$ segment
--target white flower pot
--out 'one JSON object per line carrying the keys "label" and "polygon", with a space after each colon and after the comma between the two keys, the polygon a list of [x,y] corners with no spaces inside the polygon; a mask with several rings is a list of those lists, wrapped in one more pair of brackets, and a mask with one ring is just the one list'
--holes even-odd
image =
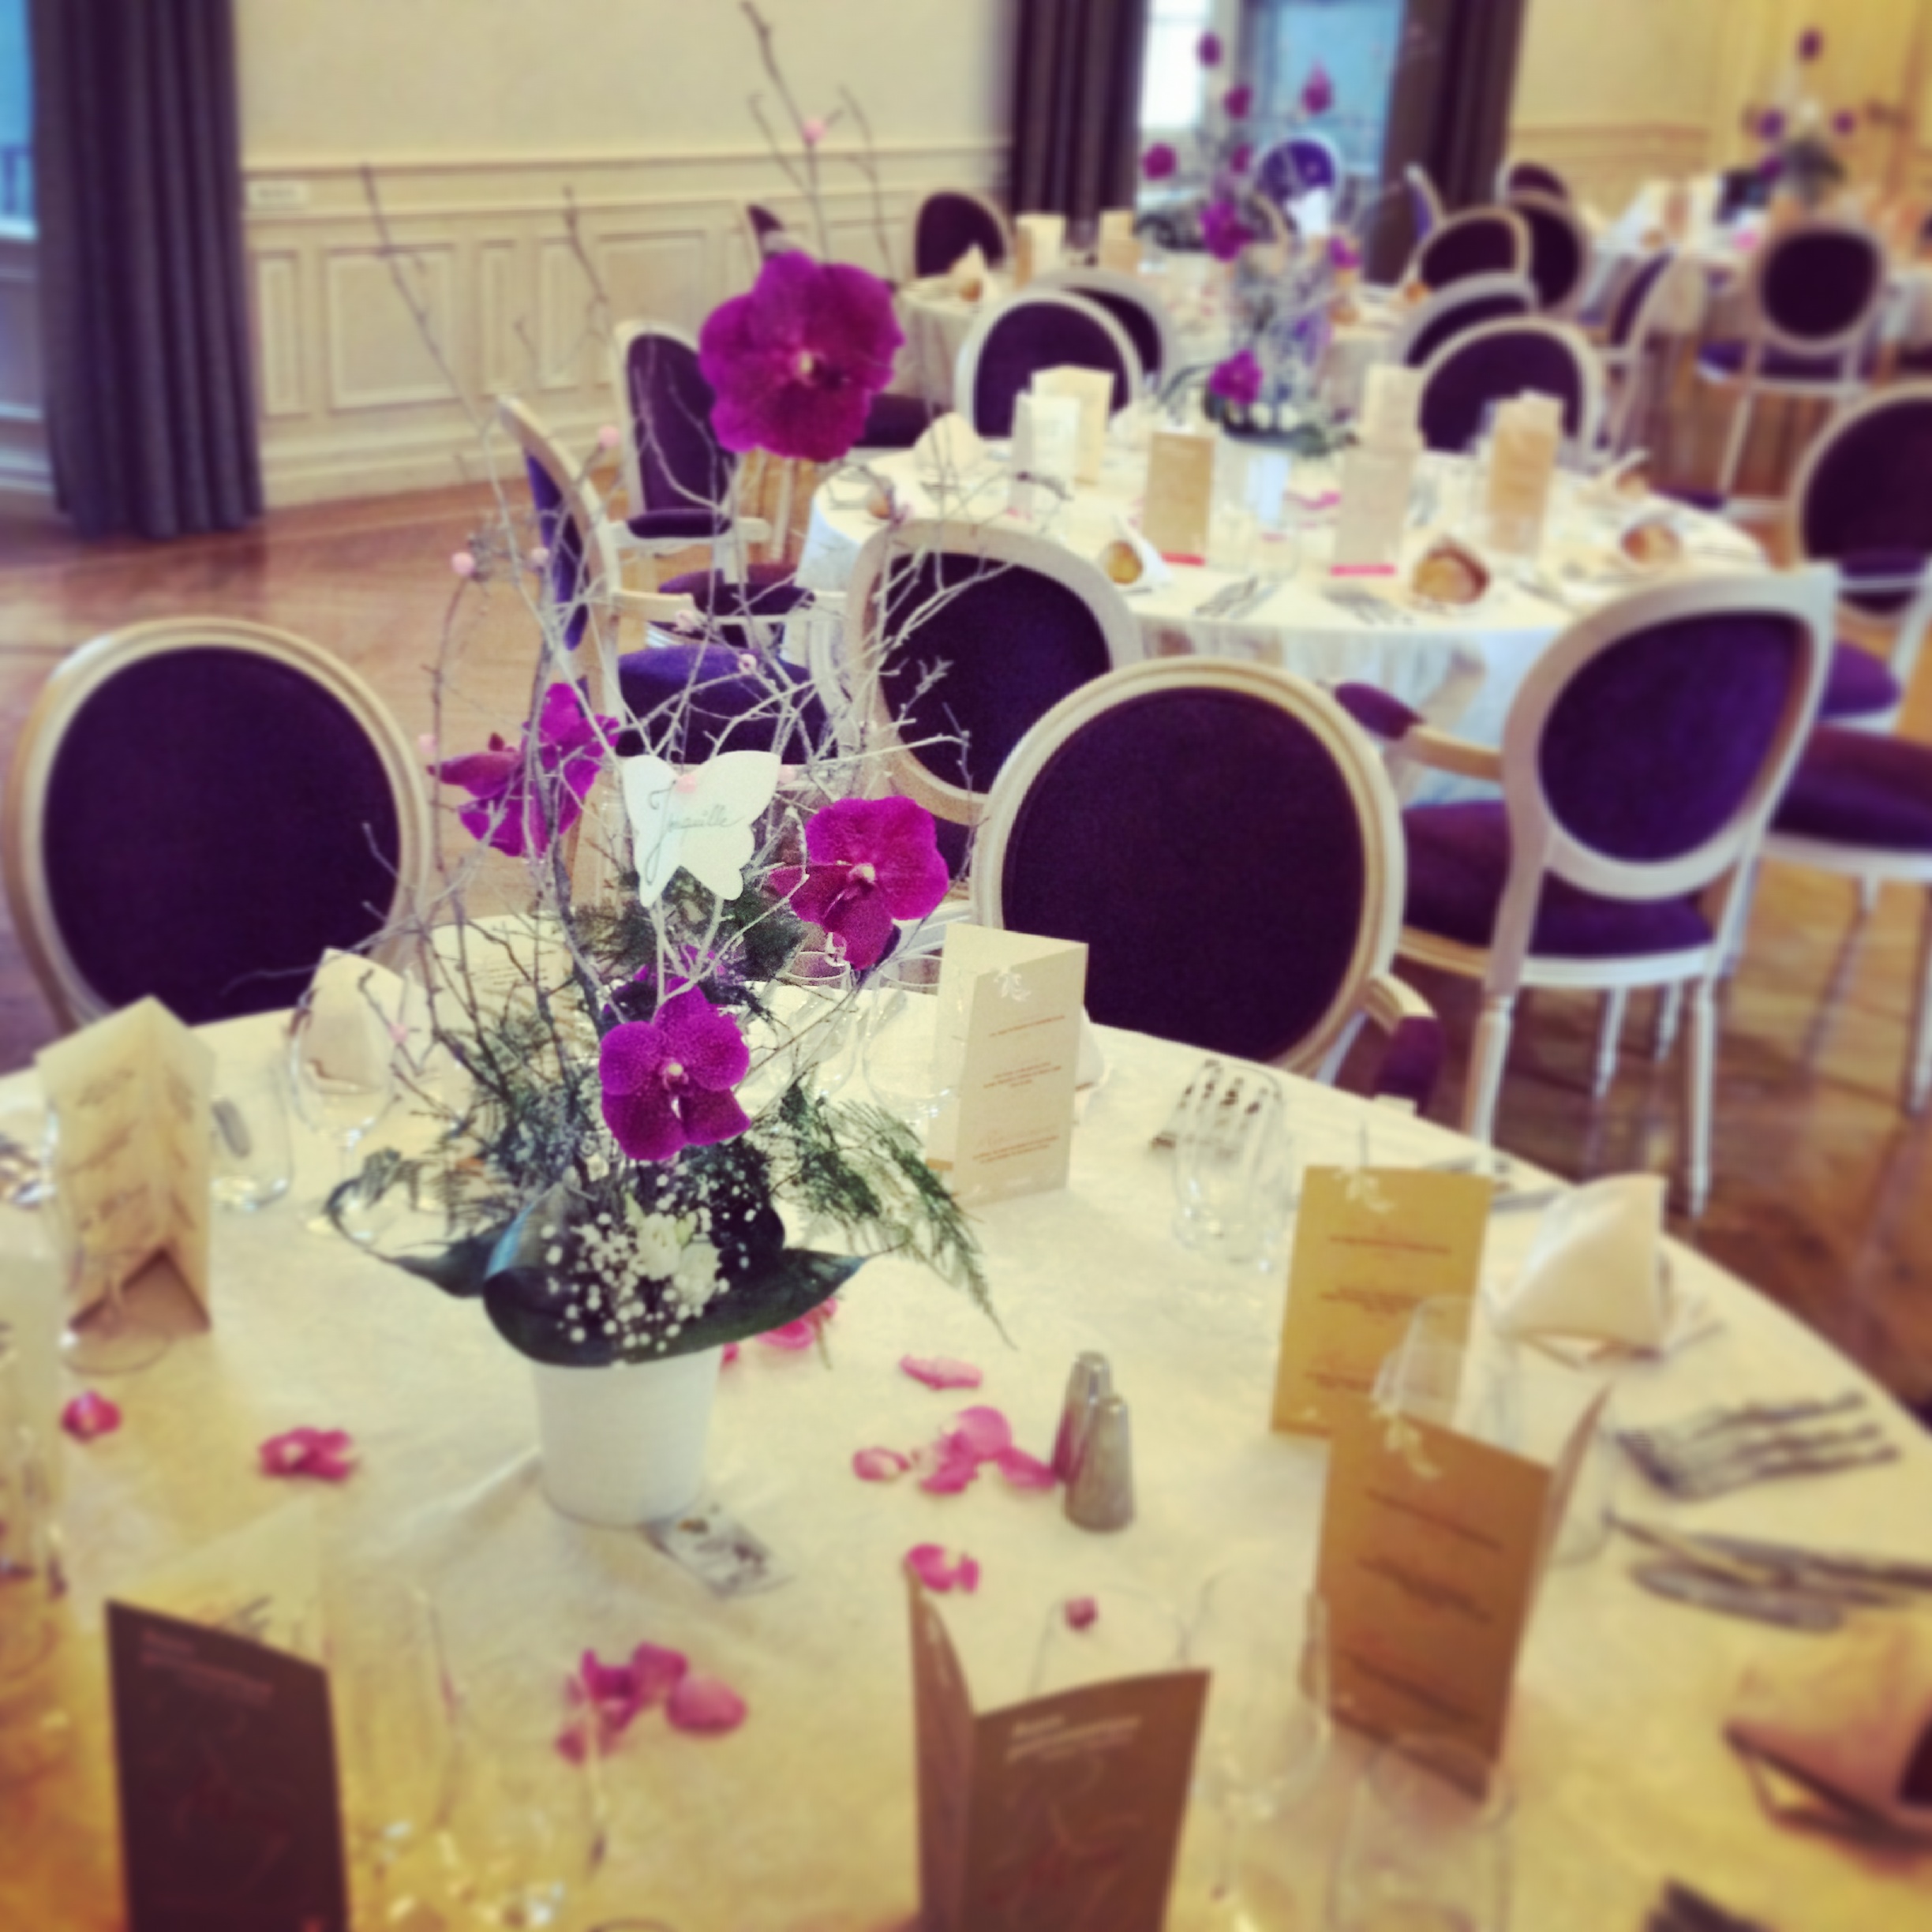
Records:
{"label": "white flower pot", "polygon": [[696,1500],[701,1487],[709,1421],[722,1357],[721,1347],[633,1365],[591,1368],[531,1363],[537,1402],[542,1486],[551,1504],[569,1517],[601,1526],[629,1526],[676,1515]]}

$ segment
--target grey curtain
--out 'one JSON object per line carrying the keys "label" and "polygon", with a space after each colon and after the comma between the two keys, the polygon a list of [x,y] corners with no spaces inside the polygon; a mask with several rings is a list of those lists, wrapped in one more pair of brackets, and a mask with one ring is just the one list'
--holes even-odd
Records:
{"label": "grey curtain", "polygon": [[1074,219],[1091,219],[1102,208],[1133,205],[1138,180],[1139,107],[1148,0],[1020,0],[1018,17],[1012,203],[1016,212],[1061,212]]}
{"label": "grey curtain", "polygon": [[260,512],[261,496],[244,286],[238,132],[231,0],[31,0],[39,275],[43,308],[47,429],[60,502],[83,537],[129,531],[158,539],[242,526]]}
{"label": "grey curtain", "polygon": [[[1391,92],[1383,178],[1399,189],[1406,167],[1418,163],[1428,170],[1449,210],[1492,202],[1497,173],[1505,155],[1526,0],[1410,0],[1405,36],[1406,53]],[[1370,249],[1369,272],[1380,280],[1398,273],[1409,251],[1410,237],[1406,196],[1387,197]]]}

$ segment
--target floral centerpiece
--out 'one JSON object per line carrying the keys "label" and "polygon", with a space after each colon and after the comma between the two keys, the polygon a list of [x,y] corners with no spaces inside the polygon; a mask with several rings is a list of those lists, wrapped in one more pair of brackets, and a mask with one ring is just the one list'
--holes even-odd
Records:
{"label": "floral centerpiece", "polygon": [[1777,101],[1755,114],[1752,129],[1762,148],[1757,168],[1758,199],[1788,196],[1807,210],[1820,208],[1844,185],[1848,174],[1839,145],[1857,132],[1858,115],[1848,108],[1831,112],[1813,92],[1809,80],[1824,51],[1824,36],[1818,28],[1806,28],[1796,40]]}

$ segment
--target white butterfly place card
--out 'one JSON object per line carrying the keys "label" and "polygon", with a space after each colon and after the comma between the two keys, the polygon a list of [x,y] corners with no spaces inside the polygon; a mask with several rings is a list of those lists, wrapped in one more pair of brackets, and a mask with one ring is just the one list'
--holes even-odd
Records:
{"label": "white butterfly place card", "polygon": [[782,767],[780,758],[767,751],[722,752],[702,765],[681,768],[648,754],[629,759],[623,766],[623,789],[638,877],[640,902],[647,907],[656,904],[680,867],[722,901],[736,898],[743,888],[743,874],[754,852],[754,825],[773,797]]}

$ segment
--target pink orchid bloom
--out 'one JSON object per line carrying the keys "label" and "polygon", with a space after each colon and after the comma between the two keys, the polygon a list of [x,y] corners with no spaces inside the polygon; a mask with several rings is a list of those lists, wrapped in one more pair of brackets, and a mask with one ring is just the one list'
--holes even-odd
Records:
{"label": "pink orchid bloom", "polygon": [[[607,1665],[591,1650],[585,1650],[571,1687],[572,1699],[589,1705],[594,1712],[599,1750],[608,1750],[638,1715],[668,1699],[688,1674],[688,1661],[683,1653],[646,1642],[638,1646],[628,1662]],[[581,1762],[588,1747],[583,1725],[573,1722],[558,1736],[557,1749],[573,1762]]]}
{"label": "pink orchid bloom", "polygon": [[961,1552],[955,1559],[944,1547],[933,1543],[913,1546],[905,1555],[905,1564],[926,1589],[943,1594],[957,1588],[964,1594],[976,1591],[980,1568],[975,1559]]}
{"label": "pink orchid bloom", "polygon": [[1144,178],[1150,182],[1158,182],[1170,178],[1176,173],[1178,165],[1178,152],[1173,145],[1166,142],[1157,142],[1150,146],[1141,157],[1140,167]]}
{"label": "pink orchid bloom", "polygon": [[802,1316],[754,1338],[763,1345],[788,1352],[800,1352],[814,1346],[821,1330],[837,1314],[837,1297],[832,1297]]}
{"label": "pink orchid bloom", "polygon": [[1050,1465],[1017,1447],[1003,1451],[991,1458],[1012,1487],[1026,1490],[1049,1490],[1054,1487],[1058,1480]]}
{"label": "pink orchid bloom", "polygon": [[1090,1628],[1099,1618],[1099,1608],[1095,1601],[1091,1596],[1068,1599],[1064,1604],[1064,1619],[1069,1627],[1076,1631]]}
{"label": "pink orchid bloom", "polygon": [[549,687],[537,717],[536,759],[545,795],[541,810],[530,788],[527,737],[514,748],[493,733],[487,749],[445,761],[433,769],[438,779],[468,791],[472,802],[460,807],[458,818],[471,835],[511,857],[548,850],[549,841],[575,825],[604,761],[605,745],[618,731],[618,721],[592,713],[576,686],[562,682]]}
{"label": "pink orchid bloom", "polygon": [[931,1389],[977,1388],[983,1380],[983,1372],[974,1365],[957,1359],[940,1357],[922,1358],[908,1356],[902,1357],[899,1366],[904,1373]]}
{"label": "pink orchid bloom", "polygon": [[657,1162],[669,1159],[687,1145],[707,1145],[735,1139],[751,1122],[732,1091],[749,1069],[749,1050],[736,1021],[692,986],[662,1002],[651,1020],[621,1023],[605,1035],[600,1046],[599,1066],[603,1117],[625,1154],[633,1160]]}
{"label": "pink orchid bloom", "polygon": [[599,449],[608,451],[617,449],[621,440],[620,432],[615,425],[606,424],[600,426],[597,432],[597,443]]}
{"label": "pink orchid bloom", "polygon": [[60,1419],[62,1428],[77,1440],[87,1442],[119,1428],[122,1418],[121,1410],[111,1400],[90,1389],[75,1395],[62,1409]]}
{"label": "pink orchid bloom", "polygon": [[271,1476],[309,1476],[336,1483],[346,1480],[355,1467],[352,1438],[347,1432],[300,1427],[264,1440],[257,1448],[262,1471]]}
{"label": "pink orchid bloom", "polygon": [[817,812],[805,826],[806,866],[777,867],[769,876],[770,889],[788,901],[798,918],[844,940],[847,959],[856,970],[875,966],[893,942],[896,922],[923,920],[943,900],[951,881],[945,861],[938,851],[932,814],[912,799],[841,799]]}
{"label": "pink orchid bloom", "polygon": [[744,1700],[719,1679],[692,1674],[680,1679],[670,1694],[666,1713],[672,1727],[687,1732],[717,1735],[737,1728],[747,1713]]}
{"label": "pink orchid bloom", "polygon": [[826,121],[820,118],[809,117],[803,121],[801,128],[802,137],[807,146],[815,148],[822,143],[828,130]]}
{"label": "pink orchid bloom", "polygon": [[912,1466],[908,1458],[893,1449],[878,1447],[857,1451],[852,1458],[855,1473],[861,1479],[870,1481],[894,1481]]}

